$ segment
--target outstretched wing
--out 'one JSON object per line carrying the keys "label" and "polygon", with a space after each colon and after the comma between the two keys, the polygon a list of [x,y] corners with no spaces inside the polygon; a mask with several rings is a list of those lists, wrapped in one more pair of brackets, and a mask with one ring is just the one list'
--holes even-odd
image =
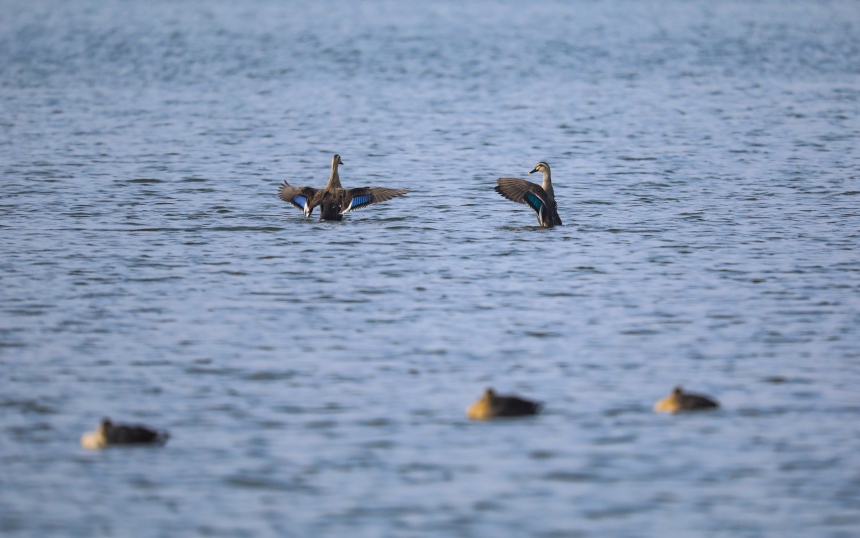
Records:
{"label": "outstretched wing", "polygon": [[289,203],[302,211],[305,217],[309,217],[313,211],[313,206],[309,204],[318,190],[310,187],[294,187],[289,185],[285,180],[281,185],[279,191],[279,198],[284,201]]}
{"label": "outstretched wing", "polygon": [[531,207],[540,217],[548,210],[555,210],[547,207],[547,196],[542,187],[534,183],[524,180],[516,178],[498,178],[498,184],[494,190],[506,198],[512,201],[525,204]]}
{"label": "outstretched wing", "polygon": [[395,197],[407,194],[408,190],[400,189],[394,189],[379,187],[363,187],[359,188],[348,189],[344,198],[341,213],[342,214],[362,208],[372,204],[378,203],[390,200]]}

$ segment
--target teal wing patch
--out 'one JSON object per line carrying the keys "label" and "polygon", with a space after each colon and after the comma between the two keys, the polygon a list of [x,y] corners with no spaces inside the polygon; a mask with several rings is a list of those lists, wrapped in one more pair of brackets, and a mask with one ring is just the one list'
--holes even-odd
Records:
{"label": "teal wing patch", "polygon": [[527,204],[538,213],[541,213],[541,209],[543,208],[544,204],[542,200],[538,196],[531,192],[527,192],[524,197]]}

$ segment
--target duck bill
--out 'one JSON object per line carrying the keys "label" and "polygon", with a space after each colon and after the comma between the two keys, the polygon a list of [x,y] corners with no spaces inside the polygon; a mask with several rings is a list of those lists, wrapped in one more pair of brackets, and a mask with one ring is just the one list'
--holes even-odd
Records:
{"label": "duck bill", "polygon": [[538,171],[536,167],[535,169],[532,170],[528,173],[529,175]]}

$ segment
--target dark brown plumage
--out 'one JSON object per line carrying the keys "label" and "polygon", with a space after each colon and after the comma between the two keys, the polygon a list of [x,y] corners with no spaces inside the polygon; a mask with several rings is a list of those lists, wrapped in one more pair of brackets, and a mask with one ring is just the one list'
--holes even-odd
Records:
{"label": "dark brown plumage", "polygon": [[540,412],[542,404],[523,399],[516,396],[505,396],[497,395],[492,388],[487,388],[481,398],[467,409],[467,416],[473,420],[485,420],[493,418],[512,417],[516,417],[534,415]]}
{"label": "dark brown plumage", "polygon": [[325,187],[316,193],[310,204],[311,210],[317,206],[321,206],[321,220],[341,220],[343,214],[374,204],[390,200],[395,197],[406,194],[407,190],[394,189],[379,187],[364,187],[349,189]]}

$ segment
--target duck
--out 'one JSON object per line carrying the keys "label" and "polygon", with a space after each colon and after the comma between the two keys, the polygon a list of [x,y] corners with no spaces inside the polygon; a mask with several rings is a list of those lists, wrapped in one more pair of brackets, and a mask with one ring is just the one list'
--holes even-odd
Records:
{"label": "duck", "polygon": [[109,418],[103,418],[96,430],[85,433],[81,438],[81,446],[86,449],[97,450],[113,445],[145,445],[160,446],[165,444],[170,435],[164,431],[157,431],[141,425],[114,424]]}
{"label": "duck", "polygon": [[718,408],[720,404],[711,397],[682,391],[684,390],[679,386],[674,388],[672,392],[667,397],[662,399],[655,403],[654,408],[654,412],[674,413],[706,410]]}
{"label": "duck", "polygon": [[542,407],[541,403],[531,401],[520,398],[516,396],[507,396],[497,395],[492,388],[487,388],[480,399],[470,406],[467,410],[467,418],[474,420],[485,420],[503,417],[517,417],[535,415],[539,413]]}
{"label": "duck", "polygon": [[535,211],[539,225],[547,228],[555,226],[561,226],[562,222],[558,214],[551,178],[551,170],[548,163],[541,161],[529,173],[541,172],[543,176],[542,186],[519,178],[499,178],[494,190],[501,195],[509,200],[527,205]]}
{"label": "duck", "polygon": [[408,190],[379,187],[362,187],[350,189],[344,189],[340,183],[338,167],[344,164],[340,155],[336,154],[332,157],[330,177],[326,186],[321,189],[304,186],[298,187],[292,186],[284,180],[279,189],[279,198],[302,211],[305,217],[310,217],[315,207],[320,206],[320,221],[341,221],[344,214],[374,204],[390,200],[395,197],[407,194]]}

